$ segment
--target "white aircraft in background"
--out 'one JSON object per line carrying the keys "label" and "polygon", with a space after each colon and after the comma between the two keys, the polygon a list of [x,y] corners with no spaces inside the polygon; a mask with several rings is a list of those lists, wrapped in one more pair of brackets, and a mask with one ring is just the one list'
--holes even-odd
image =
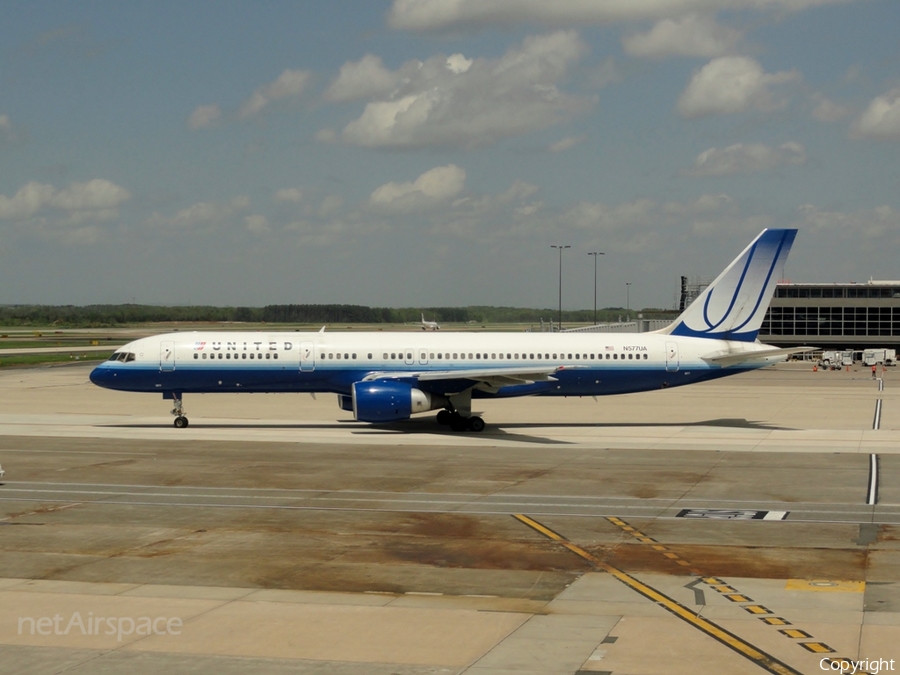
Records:
{"label": "white aircraft in background", "polygon": [[339,406],[360,421],[373,423],[398,422],[416,414],[438,409],[437,422],[458,430],[483,431],[485,422],[472,414],[471,399],[525,396],[594,396],[644,391],[680,386],[745,372],[784,360],[787,355],[810,348],[781,349],[756,342],[757,335],[797,231],[793,229],[765,229],[670,326],[656,332],[628,334],[576,333],[443,332],[439,333],[379,332],[210,332],[176,333],[143,338],[123,346],[90,373],[90,380],[98,386],[125,391],[162,393],[163,398],[174,402],[175,427],[188,426],[183,406],[184,394],[227,392],[329,392],[337,394]]}
{"label": "white aircraft in background", "polygon": [[422,330],[440,330],[439,324],[435,321],[426,321],[424,317],[424,312],[421,315],[421,322]]}

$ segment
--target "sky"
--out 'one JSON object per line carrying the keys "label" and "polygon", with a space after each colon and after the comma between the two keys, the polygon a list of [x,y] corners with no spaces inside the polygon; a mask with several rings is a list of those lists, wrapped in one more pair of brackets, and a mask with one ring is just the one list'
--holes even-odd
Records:
{"label": "sky", "polygon": [[115,303],[244,305],[340,303],[395,307],[484,305],[557,307],[561,244],[563,308],[592,308],[596,261],[598,306],[660,308],[676,306],[678,277],[714,277],[765,227],[800,228],[783,276],[799,283],[900,279],[900,2],[889,0],[391,0],[157,2],[9,0],[0,4],[0,304],[78,304]]}

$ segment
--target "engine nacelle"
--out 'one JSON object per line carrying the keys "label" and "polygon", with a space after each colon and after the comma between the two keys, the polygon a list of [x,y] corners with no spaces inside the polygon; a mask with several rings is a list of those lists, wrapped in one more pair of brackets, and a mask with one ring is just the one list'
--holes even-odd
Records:
{"label": "engine nacelle", "polygon": [[414,413],[424,412],[445,406],[447,402],[445,397],[424,392],[404,382],[391,381],[354,382],[352,389],[352,409],[356,420],[367,422],[385,422],[406,420]]}

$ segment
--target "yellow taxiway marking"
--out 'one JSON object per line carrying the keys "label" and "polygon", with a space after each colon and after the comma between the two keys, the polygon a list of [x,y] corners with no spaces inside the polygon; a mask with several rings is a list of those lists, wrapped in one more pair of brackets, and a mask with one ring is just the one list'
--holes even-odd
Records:
{"label": "yellow taxiway marking", "polygon": [[630,588],[659,605],[674,615],[770,672],[779,675],[801,675],[798,671],[714,623],[698,615],[685,606],[623,571],[605,562],[571,542],[561,535],[528,516],[516,513],[515,518],[524,524],[557,543],[606,572]]}
{"label": "yellow taxiway marking", "polygon": [[794,579],[788,579],[785,588],[788,590],[826,592],[865,592],[865,581],[859,581],[812,580]]}

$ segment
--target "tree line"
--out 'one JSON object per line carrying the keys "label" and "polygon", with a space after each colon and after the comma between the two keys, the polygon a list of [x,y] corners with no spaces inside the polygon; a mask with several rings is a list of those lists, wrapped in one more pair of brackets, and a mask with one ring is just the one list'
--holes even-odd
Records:
{"label": "tree line", "polygon": [[[220,322],[310,324],[392,324],[419,323],[423,314],[426,319],[444,323],[474,323],[483,324],[556,322],[558,310],[483,306],[455,307],[385,308],[338,304],[293,304],[258,307],[166,306],[131,304],[115,305],[0,305],[0,326],[108,327],[133,324],[175,322]],[[563,322],[574,323],[588,323],[593,321],[593,310],[563,310]],[[627,317],[623,308],[606,308],[597,312],[599,321],[616,321]],[[664,310],[641,310],[646,319],[672,314]],[[638,311],[630,310],[632,319]]]}

